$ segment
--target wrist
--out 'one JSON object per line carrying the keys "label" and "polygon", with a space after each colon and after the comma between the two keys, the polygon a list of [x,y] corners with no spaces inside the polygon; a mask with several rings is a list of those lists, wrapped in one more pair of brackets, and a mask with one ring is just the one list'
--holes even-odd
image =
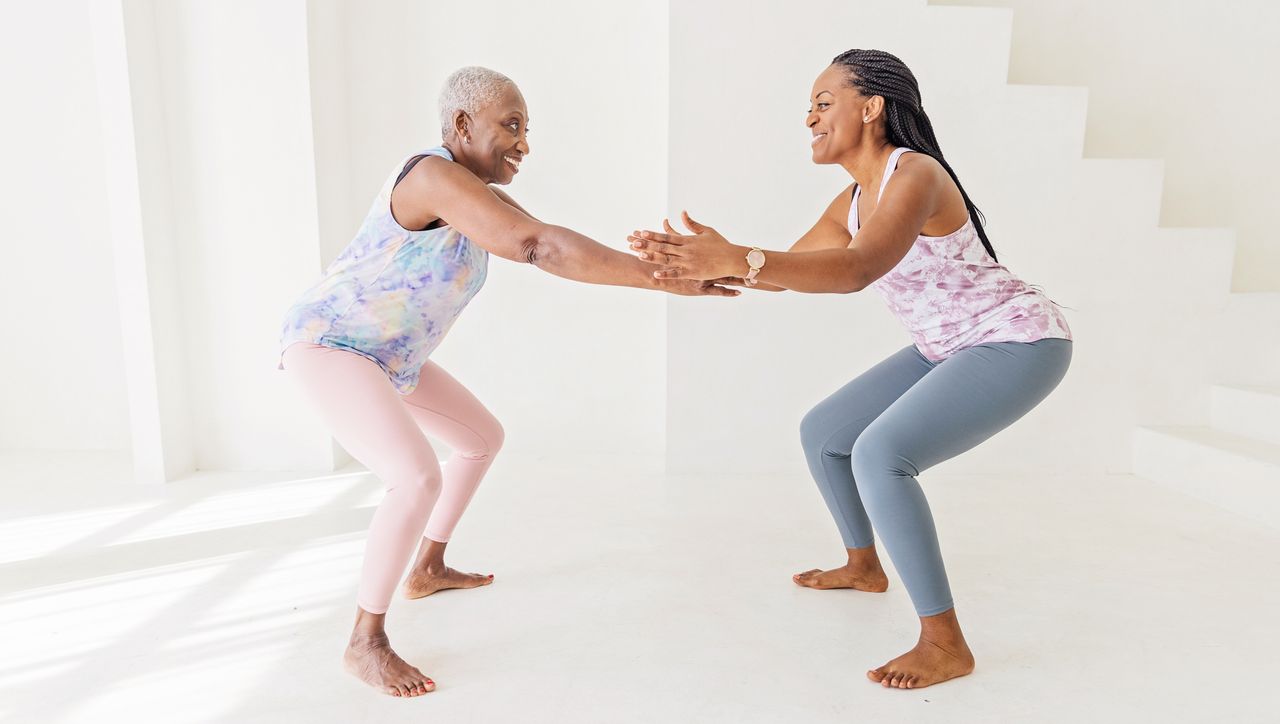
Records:
{"label": "wrist", "polygon": [[749,273],[750,267],[746,259],[747,255],[752,251],[753,247],[732,244],[726,263],[726,273],[722,276],[744,277]]}

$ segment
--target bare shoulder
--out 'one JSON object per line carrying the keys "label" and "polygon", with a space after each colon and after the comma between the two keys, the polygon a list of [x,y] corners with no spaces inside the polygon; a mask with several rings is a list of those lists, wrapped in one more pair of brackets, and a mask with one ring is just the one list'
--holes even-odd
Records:
{"label": "bare shoulder", "polygon": [[427,189],[433,186],[446,186],[462,184],[481,184],[478,178],[463,166],[448,159],[437,155],[426,155],[417,163],[413,167],[397,186],[407,185],[411,188]]}
{"label": "bare shoulder", "polygon": [[949,179],[949,175],[938,161],[926,153],[913,151],[902,155],[899,159],[897,167],[898,171],[907,173],[912,176],[923,180],[934,179],[940,182]]}
{"label": "bare shoulder", "polygon": [[417,162],[393,188],[391,202],[393,215],[406,228],[422,228],[445,215],[459,200],[486,190],[485,185],[466,168],[441,156],[427,155]]}

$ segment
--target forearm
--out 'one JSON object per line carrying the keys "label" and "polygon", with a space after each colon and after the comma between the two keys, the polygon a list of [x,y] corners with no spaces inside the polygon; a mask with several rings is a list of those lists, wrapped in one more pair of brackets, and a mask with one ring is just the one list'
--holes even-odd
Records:
{"label": "forearm", "polygon": [[660,285],[653,276],[654,267],[628,254],[612,249],[570,229],[553,225],[543,225],[532,247],[529,261],[542,270],[560,277],[580,282],[651,289]]}
{"label": "forearm", "polygon": [[868,284],[855,248],[843,248],[796,252],[766,251],[766,262],[756,278],[760,283],[804,293],[848,293],[862,290]]}

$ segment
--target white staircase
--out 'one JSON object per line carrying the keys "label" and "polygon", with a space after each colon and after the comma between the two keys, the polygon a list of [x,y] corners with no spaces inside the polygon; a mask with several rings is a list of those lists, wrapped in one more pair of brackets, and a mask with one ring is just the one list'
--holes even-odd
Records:
{"label": "white staircase", "polygon": [[[990,123],[1003,123],[999,143],[1020,153],[1000,154],[998,148],[972,149],[982,157],[955,163],[980,185],[982,164],[998,158],[997,175],[985,184],[986,209],[1016,264],[1020,250],[1004,240],[1034,233],[1037,243],[1089,248],[1091,255],[1063,256],[1060,265],[1037,270],[1049,289],[1072,298],[1082,311],[1070,316],[1079,338],[1073,370],[1063,388],[1083,402],[1095,430],[1078,429],[1053,443],[1070,446],[1086,439],[1079,452],[1104,448],[1091,434],[1121,440],[1132,431],[1131,460],[1133,473],[1270,526],[1280,527],[1280,292],[1231,293],[1231,278],[1235,241],[1230,229],[1159,227],[1163,165],[1157,160],[1082,158],[1087,102],[1086,88],[1006,85],[1003,96],[981,101]],[[1034,179],[1053,172],[1072,212],[1064,217],[1059,198],[1037,199],[999,186],[1007,179]],[[1005,17],[979,14],[973,7],[930,8],[947,22],[987,20],[989,27],[972,28],[997,42],[1006,36]],[[1063,219],[1064,231],[1076,214],[1090,218],[1088,226],[1074,226],[1061,238],[1045,227],[1044,219]],[[969,96],[958,107],[973,108],[975,90],[958,85]],[[1123,296],[1135,284],[1143,286],[1143,299]],[[951,129],[962,126],[961,116],[934,125]],[[1072,288],[1083,277],[1097,283],[1095,289]],[[1017,449],[1033,450],[1036,442],[1024,438]],[[1080,257],[1106,262],[1080,265]],[[947,83],[930,83],[933,92]],[[1003,199],[1017,203],[1001,209]]]}

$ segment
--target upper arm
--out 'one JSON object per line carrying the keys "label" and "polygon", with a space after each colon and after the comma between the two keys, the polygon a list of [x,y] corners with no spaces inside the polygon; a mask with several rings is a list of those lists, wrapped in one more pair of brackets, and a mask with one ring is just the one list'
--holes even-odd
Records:
{"label": "upper arm", "polygon": [[868,285],[893,269],[909,251],[928,220],[937,210],[945,187],[946,173],[937,162],[926,156],[908,161],[904,158],[880,197],[875,210],[861,227],[856,237],[849,246],[857,252],[858,261]]}
{"label": "upper arm", "polygon": [[544,225],[498,197],[493,190],[465,168],[444,158],[431,156],[418,163],[393,190],[396,212],[403,218],[439,218],[489,252],[510,260],[528,262]]}
{"label": "upper arm", "polygon": [[532,214],[525,209],[508,194],[506,192],[494,185],[489,186],[490,191],[500,198],[504,202],[520,211],[521,212],[533,218]]}
{"label": "upper arm", "polygon": [[811,251],[824,249],[848,247],[851,237],[847,224],[854,185],[850,185],[834,199],[814,226],[790,247],[789,251]]}

